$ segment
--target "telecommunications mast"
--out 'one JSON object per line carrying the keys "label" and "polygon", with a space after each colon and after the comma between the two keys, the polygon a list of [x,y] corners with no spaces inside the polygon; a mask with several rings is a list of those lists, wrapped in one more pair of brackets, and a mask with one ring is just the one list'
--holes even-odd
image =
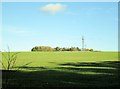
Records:
{"label": "telecommunications mast", "polygon": [[82,51],[84,51],[84,37],[82,35]]}

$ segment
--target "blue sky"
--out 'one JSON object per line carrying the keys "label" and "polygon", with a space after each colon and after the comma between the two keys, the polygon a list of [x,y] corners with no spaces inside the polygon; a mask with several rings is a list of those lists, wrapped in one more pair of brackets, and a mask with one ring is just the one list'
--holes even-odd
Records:
{"label": "blue sky", "polygon": [[46,46],[57,47],[55,46],[64,47],[69,47],[73,46],[82,48],[82,44],[81,39],[83,35],[85,39],[86,48],[92,48],[96,50],[107,51],[117,51],[118,49],[118,3],[116,2],[75,2],[77,3],[69,2],[52,2],[24,2],[18,3],[10,2],[4,2],[2,5],[2,25],[3,29],[2,34],[2,43],[3,49],[6,49],[8,45],[12,51],[30,51],[32,47],[37,46]]}

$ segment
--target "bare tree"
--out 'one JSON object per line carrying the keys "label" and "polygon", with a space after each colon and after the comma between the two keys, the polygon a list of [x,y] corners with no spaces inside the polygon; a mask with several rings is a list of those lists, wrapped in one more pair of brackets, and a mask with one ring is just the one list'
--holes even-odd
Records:
{"label": "bare tree", "polygon": [[[0,62],[2,64],[2,70],[4,70],[4,72],[7,72],[7,73],[5,73],[4,77],[5,75],[4,88],[6,88],[9,87],[9,84],[10,84],[10,79],[13,79],[15,75],[15,74],[20,69],[20,67],[17,68],[17,67],[15,67],[15,64],[16,64],[17,58],[19,52],[11,52],[8,46],[8,51],[2,52],[2,60],[0,60]],[[32,62],[30,62],[23,65],[23,66],[29,65]],[[13,72],[13,69],[14,69],[14,72]],[[15,68],[15,69],[14,68]],[[12,71],[11,71],[12,70]]]}
{"label": "bare tree", "polygon": [[2,64],[2,68],[5,70],[9,70],[13,69],[16,63],[17,58],[17,54],[20,52],[14,52],[14,53],[10,51],[9,47],[8,46],[8,51],[3,53],[2,51],[2,59],[5,61],[0,60],[1,64]]}

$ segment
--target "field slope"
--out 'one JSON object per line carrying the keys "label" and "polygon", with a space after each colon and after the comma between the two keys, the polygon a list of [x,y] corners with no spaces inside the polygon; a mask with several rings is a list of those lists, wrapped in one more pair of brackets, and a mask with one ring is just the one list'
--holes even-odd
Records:
{"label": "field slope", "polygon": [[[3,70],[3,86],[6,87],[6,83],[5,81],[7,77],[9,81],[7,85],[9,85],[9,87],[36,87],[40,88],[57,87],[117,87],[119,86],[118,79],[118,66],[120,63],[118,60],[118,53],[116,52],[20,52],[18,55],[16,65],[14,69],[19,69],[19,71],[12,70],[10,71]],[[23,65],[27,63],[29,64],[27,65]],[[4,58],[3,61],[4,63]]]}

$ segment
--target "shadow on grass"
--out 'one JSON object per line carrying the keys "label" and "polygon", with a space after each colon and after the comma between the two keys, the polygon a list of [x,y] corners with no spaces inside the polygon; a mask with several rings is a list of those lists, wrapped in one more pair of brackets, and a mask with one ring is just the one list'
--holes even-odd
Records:
{"label": "shadow on grass", "polygon": [[71,70],[75,71],[75,70],[79,72],[90,72],[101,73],[111,75],[118,75],[119,73],[119,69],[120,61],[106,61],[102,62],[83,62],[71,63],[57,64],[60,66],[56,68],[60,69],[64,69]]}
{"label": "shadow on grass", "polygon": [[[36,68],[35,67],[31,67],[30,66],[30,70],[32,68],[34,70],[35,68],[35,71],[29,71],[30,72],[20,71],[6,71],[4,70],[2,71],[3,75],[3,89],[4,89],[5,85],[5,81],[4,81],[8,75],[13,73],[15,77],[9,77],[9,83],[7,87],[18,87],[24,89],[24,88],[33,87],[46,89],[51,87],[63,87],[61,88],[70,87],[75,87],[84,88],[89,87],[96,88],[101,87],[99,88],[106,87],[117,87],[119,86],[118,77],[119,72],[118,71],[118,66],[117,68],[116,63],[119,64],[120,62],[115,62],[115,61],[113,62],[103,62],[95,64],[96,63],[82,63],[82,65],[85,65],[89,67],[89,65],[96,67],[111,67],[116,68],[114,69],[103,69],[89,68],[76,68],[76,64],[77,66],[78,67],[78,64],[81,66],[81,63],[69,63],[63,64],[59,64],[59,68],[55,69],[50,69],[44,68],[40,70],[36,70]],[[77,72],[91,72],[89,71],[97,72],[94,74],[88,74],[90,73],[83,74]],[[63,65],[65,66],[65,65],[69,67],[65,68],[64,69]],[[101,74],[96,74],[99,72],[101,72]],[[36,67],[39,69],[42,67]],[[104,74],[104,73],[108,73],[109,74]],[[73,66],[71,69],[71,65]],[[29,67],[25,67],[27,68],[29,69]],[[13,75],[9,75],[12,76],[13,76]],[[98,66],[96,65],[98,64]],[[71,71],[72,69],[72,73]]]}
{"label": "shadow on grass", "polygon": [[58,65],[65,66],[77,66],[75,67],[80,66],[87,66],[100,67],[107,67],[118,68],[120,64],[120,61],[105,61],[103,62],[98,62],[100,63],[92,62],[82,62],[72,63],[68,63],[60,64]]}

